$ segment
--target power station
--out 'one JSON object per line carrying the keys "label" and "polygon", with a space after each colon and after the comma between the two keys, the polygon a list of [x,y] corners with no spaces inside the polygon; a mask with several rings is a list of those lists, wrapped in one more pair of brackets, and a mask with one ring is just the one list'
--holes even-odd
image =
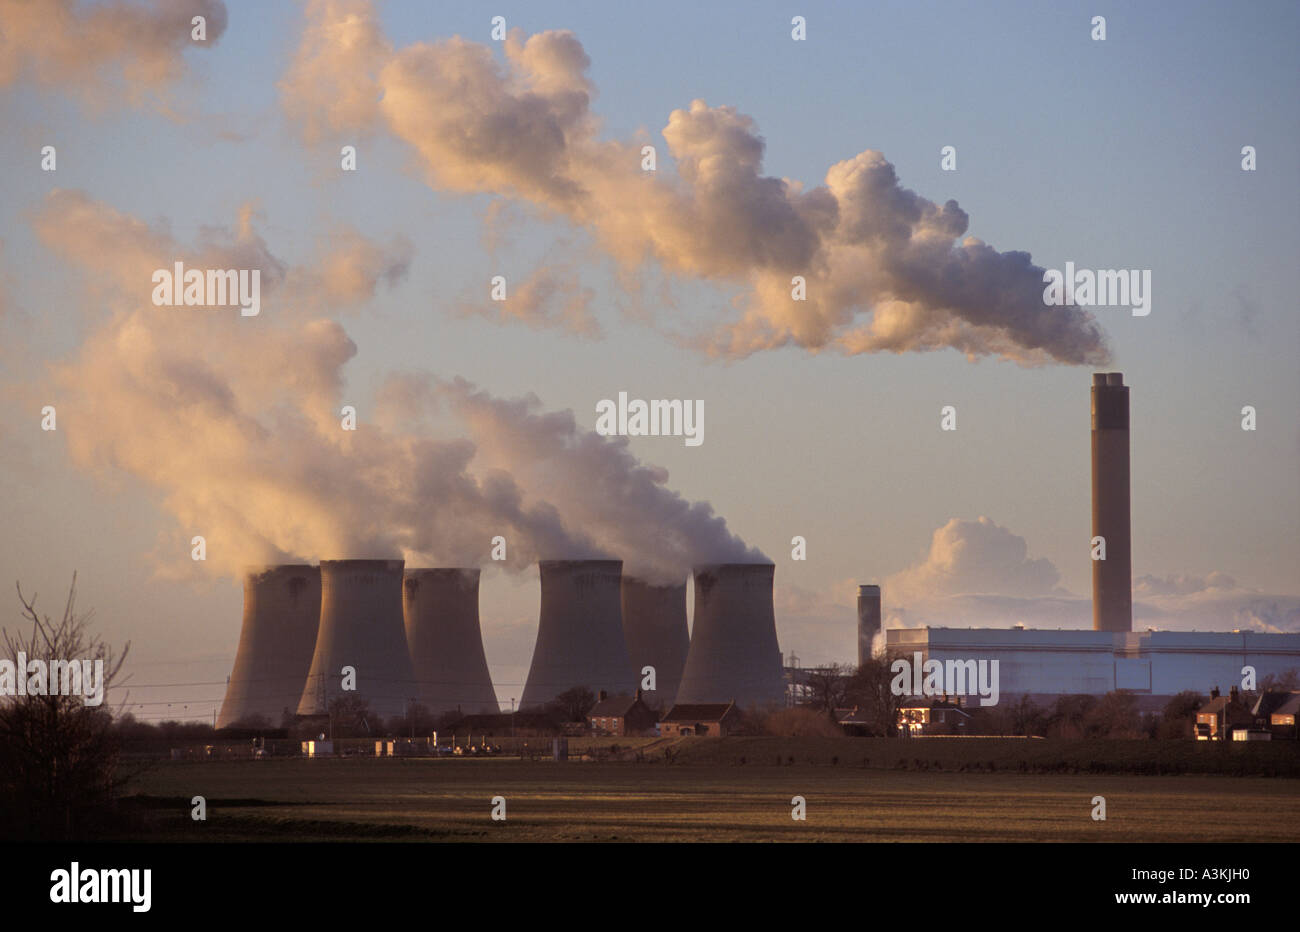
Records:
{"label": "power station", "polygon": [[631,693],[637,683],[624,638],[621,605],[621,560],[542,560],[539,564],[541,594],[538,631],[530,667],[521,701],[521,708],[539,708],[573,687],[585,687],[597,694],[603,690],[611,695]]}
{"label": "power station", "polygon": [[[403,560],[343,560],[252,569],[245,575],[243,620],[237,654],[217,724],[222,727],[260,719],[276,726],[287,711],[321,716],[339,696],[356,695],[384,719],[405,715],[413,701],[433,712],[495,712],[499,708],[483,648],[478,602],[480,571],[475,568],[404,569]],[[759,707],[784,703],[785,683],[773,606],[773,563],[720,563],[694,568],[694,626],[688,630],[685,582],[655,583],[623,576],[621,560],[541,560],[538,632],[519,708],[538,708],[575,686],[614,695],[634,693],[647,667],[654,667],[655,688],[643,694],[649,706],[665,711],[675,704],[731,703]],[[1092,630],[915,628],[886,630],[886,651],[948,662],[998,659],[1002,696],[1102,693],[1120,689],[1155,698],[1232,683],[1250,666],[1259,678],[1300,666],[1300,633],[1132,631],[1129,390],[1121,373],[1094,373],[1091,391]],[[882,623],[881,587],[864,583],[857,595],[857,652],[859,665],[869,661]]]}
{"label": "power station", "polygon": [[643,700],[652,707],[667,711],[675,700],[685,665],[690,642],[686,605],[686,581],[676,584],[655,584],[624,575],[621,585],[621,606],[624,635],[633,668],[640,681],[647,666],[654,669],[655,690],[644,690]]}
{"label": "power station", "polygon": [[[1066,694],[1102,694],[1121,689],[1138,695],[1140,705],[1153,709],[1180,691],[1205,692],[1213,686],[1236,684],[1250,667],[1258,680],[1270,674],[1281,675],[1300,666],[1300,634],[1245,631],[1132,631],[1129,391],[1121,373],[1094,373],[1091,391],[1092,586],[1093,629],[961,628],[935,627],[887,629],[885,646],[890,656],[910,657],[920,652],[923,662],[960,663],[973,659],[998,659],[1002,696],[1012,701],[1022,695],[1044,698]],[[862,602],[859,598],[859,633],[862,637]]]}
{"label": "power station", "polygon": [[734,702],[739,706],[765,706],[784,703],[785,688],[782,658],[776,634],[773,600],[774,564],[730,564],[697,567],[694,572],[695,600],[693,628],[686,663],[675,702],[685,704]]}
{"label": "power station", "polygon": [[[386,719],[407,714],[410,701],[418,699],[403,619],[403,560],[344,559],[320,561],[321,593],[320,623],[309,673],[297,710],[300,715],[324,715],[335,698],[352,695],[366,701],[371,712]],[[352,689],[344,688],[350,684],[344,667],[352,669]]]}
{"label": "power station", "polygon": [[306,565],[280,565],[247,570],[244,581],[244,612],[236,658],[216,724],[221,728],[261,719],[271,726],[279,726],[285,712],[295,711],[308,676],[317,636],[321,601],[321,575],[318,567]]}
{"label": "power station", "polygon": [[416,694],[421,704],[432,713],[459,710],[469,713],[496,712],[499,708],[489,673],[481,635],[478,601],[480,573],[478,568],[431,568],[405,570],[403,608],[406,638],[417,686]]}

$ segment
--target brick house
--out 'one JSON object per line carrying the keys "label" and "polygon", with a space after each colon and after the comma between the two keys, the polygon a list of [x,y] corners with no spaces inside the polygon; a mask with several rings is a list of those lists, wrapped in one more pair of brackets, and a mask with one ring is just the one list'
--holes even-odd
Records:
{"label": "brick house", "polygon": [[660,736],[668,737],[705,736],[718,737],[726,735],[738,724],[739,714],[736,710],[734,702],[715,704],[675,704],[659,723]]}
{"label": "brick house", "polygon": [[1254,724],[1254,717],[1250,710],[1241,702],[1237,688],[1233,685],[1228,696],[1221,696],[1217,687],[1211,690],[1211,698],[1197,710],[1195,731],[1197,740],[1231,740],[1233,729],[1239,727],[1248,728]]}
{"label": "brick house", "polygon": [[610,697],[602,690],[596,705],[587,713],[592,735],[605,736],[638,735],[653,731],[658,715],[644,703],[641,691],[637,690],[635,696],[621,695]]}

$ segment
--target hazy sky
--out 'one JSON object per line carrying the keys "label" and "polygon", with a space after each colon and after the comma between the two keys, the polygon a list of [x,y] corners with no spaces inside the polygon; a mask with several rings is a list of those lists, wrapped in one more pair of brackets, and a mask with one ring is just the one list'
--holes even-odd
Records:
{"label": "hazy sky", "polygon": [[[1131,388],[1135,626],[1300,630],[1300,326],[1294,308],[1300,247],[1300,75],[1293,55],[1300,19],[1295,4],[869,4],[658,4],[648,11],[621,4],[89,3],[0,1],[0,385],[7,415],[0,423],[0,580],[19,580],[55,612],[73,570],[107,640],[132,640],[131,697],[141,718],[210,717],[237,648],[242,594],[233,567],[258,559],[390,555],[468,562],[509,514],[522,564],[536,547],[598,547],[661,569],[729,547],[756,547],[776,563],[778,639],[805,663],[851,659],[855,584],[882,582],[886,614],[902,624],[1087,626],[1090,622],[1088,390],[1093,370],[1121,370]],[[518,697],[536,633],[537,574],[487,567],[481,590],[486,649],[500,698]],[[263,269],[264,311],[152,307],[149,273],[185,256],[207,267]],[[1034,305],[1035,275],[1070,261],[1080,268],[1151,270],[1151,314]],[[600,399],[702,399],[706,440],[636,436],[624,447],[590,437]],[[340,405],[355,404],[364,429],[345,438],[336,430]],[[505,275],[514,302],[488,301],[491,276]],[[791,274],[807,276],[809,301],[787,301]],[[208,16],[209,42],[190,42],[192,14]],[[209,535],[209,561],[190,560],[192,535]],[[357,171],[340,171],[340,144],[357,146]],[[492,15],[504,15],[512,43],[491,40]],[[640,171],[643,144],[657,147],[657,172]],[[957,431],[940,431],[942,406],[956,406]],[[40,430],[45,404],[56,405],[58,430]],[[807,561],[791,560],[792,536],[807,538]],[[792,16],[806,17],[807,41],[791,40]],[[1241,430],[1243,405],[1257,409],[1257,431]],[[1255,147],[1258,170],[1242,171],[1242,147]],[[57,148],[57,171],[40,168],[45,145]],[[956,147],[956,171],[941,170],[942,147]],[[1106,16],[1106,40],[1090,38],[1097,14]]]}

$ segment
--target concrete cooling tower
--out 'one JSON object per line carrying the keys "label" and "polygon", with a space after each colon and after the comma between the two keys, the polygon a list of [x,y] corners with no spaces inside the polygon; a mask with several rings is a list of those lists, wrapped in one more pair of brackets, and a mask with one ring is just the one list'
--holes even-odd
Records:
{"label": "concrete cooling tower", "polygon": [[321,577],[319,568],[307,565],[281,565],[248,569],[244,582],[244,613],[236,658],[216,726],[222,728],[260,718],[273,727],[278,727],[285,712],[296,710],[311,664],[320,616]]}
{"label": "concrete cooling tower", "polygon": [[298,706],[299,715],[326,715],[329,702],[343,694],[342,667],[349,666],[355,669],[355,691],[346,694],[365,699],[371,712],[386,718],[407,714],[410,699],[418,699],[406,638],[402,610],[403,560],[321,560],[321,600],[320,623],[309,675]]}
{"label": "concrete cooling tower", "polygon": [[539,562],[541,597],[538,634],[520,708],[543,706],[559,694],[579,685],[597,694],[601,689],[612,695],[632,693],[637,683],[625,644],[620,605],[621,560],[552,560]]}
{"label": "concrete cooling tower", "polygon": [[646,666],[654,667],[656,690],[645,690],[644,699],[649,706],[667,711],[674,701],[685,664],[690,642],[686,608],[686,583],[659,585],[624,576],[621,585],[621,605],[624,637],[638,684],[644,678],[642,672]]}
{"label": "concrete cooling tower", "polygon": [[1130,506],[1129,388],[1124,385],[1122,373],[1095,373],[1091,393],[1092,426],[1091,439],[1092,491],[1092,534],[1105,539],[1105,560],[1092,560],[1093,598],[1093,628],[1098,631],[1127,632],[1132,631]]}
{"label": "concrete cooling tower", "polygon": [[871,660],[873,643],[881,628],[881,590],[879,585],[860,585],[857,601],[858,632],[858,665],[861,666]]}
{"label": "concrete cooling tower", "polygon": [[774,564],[721,564],[696,568],[694,625],[686,665],[675,702],[680,703],[720,703],[734,700],[739,706],[784,704],[784,672],[776,633],[773,602]]}
{"label": "concrete cooling tower", "polygon": [[458,709],[466,713],[498,712],[499,708],[489,673],[482,641],[478,603],[480,572],[477,568],[433,568],[405,570],[403,606],[406,638],[417,684],[418,699],[432,714]]}

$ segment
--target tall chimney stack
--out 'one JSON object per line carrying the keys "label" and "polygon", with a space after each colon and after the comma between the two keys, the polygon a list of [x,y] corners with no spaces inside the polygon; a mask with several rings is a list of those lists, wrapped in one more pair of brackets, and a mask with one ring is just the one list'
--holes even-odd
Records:
{"label": "tall chimney stack", "polygon": [[1128,632],[1132,631],[1130,502],[1129,388],[1123,384],[1122,373],[1094,373],[1091,394],[1092,427],[1091,436],[1092,478],[1092,534],[1105,540],[1105,560],[1092,560],[1093,600],[1093,628],[1099,631]]}
{"label": "tall chimney stack", "polygon": [[857,604],[858,630],[858,663],[860,667],[871,659],[873,642],[881,627],[881,590],[879,585],[859,585]]}

